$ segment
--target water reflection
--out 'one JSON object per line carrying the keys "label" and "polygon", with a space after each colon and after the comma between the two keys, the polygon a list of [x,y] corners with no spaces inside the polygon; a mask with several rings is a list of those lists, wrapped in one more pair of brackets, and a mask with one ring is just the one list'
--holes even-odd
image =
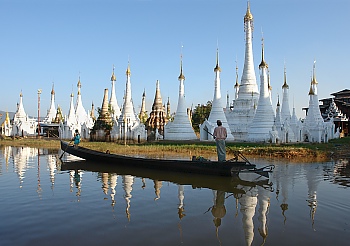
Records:
{"label": "water reflection", "polygon": [[[164,212],[165,208],[160,208],[160,203],[170,199],[169,187],[165,181],[175,185],[176,190],[171,190],[176,199],[171,209],[176,216],[177,232],[182,244],[184,240],[184,232],[189,232],[188,223],[193,217],[193,210],[188,209],[193,205],[192,194],[186,192],[188,187],[190,191],[202,188],[211,189],[204,211],[210,206],[205,216],[210,216],[210,221],[205,225],[210,225],[212,232],[215,230],[216,239],[219,244],[224,244],[225,239],[234,237],[227,234],[226,226],[234,226],[236,231],[234,233],[238,235],[236,226],[238,225],[242,236],[231,240],[242,240],[237,244],[254,245],[271,245],[271,230],[275,227],[284,226],[283,230],[287,231],[298,219],[305,222],[308,228],[315,231],[321,227],[320,217],[325,216],[324,205],[321,209],[319,198],[323,203],[326,196],[319,193],[322,187],[321,182],[325,181],[331,185],[335,184],[340,187],[350,187],[350,178],[349,161],[341,160],[333,164],[311,164],[305,165],[283,164],[278,165],[272,174],[271,179],[252,182],[240,180],[236,177],[216,177],[166,172],[161,172],[153,170],[111,166],[106,163],[93,163],[82,161],[77,162],[61,163],[54,154],[48,154],[45,150],[26,148],[5,147],[1,149],[0,158],[0,176],[12,168],[15,174],[15,180],[19,182],[19,190],[29,184],[30,173],[36,173],[37,185],[34,181],[40,200],[44,194],[41,184],[45,179],[52,191],[57,185],[59,178],[58,173],[65,175],[67,191],[69,181],[69,190],[79,203],[85,193],[92,194],[90,189],[86,188],[95,185],[100,193],[112,208],[121,209],[122,217],[129,222],[139,221],[139,214],[145,214],[144,209],[140,204],[139,190],[150,188],[149,197],[152,201],[157,201],[157,207]],[[300,189],[301,205],[296,202],[294,191]],[[94,173],[97,177],[94,184],[89,177],[88,173]],[[117,196],[117,183],[121,183],[118,188],[120,192]],[[302,210],[308,213],[302,215],[298,214]],[[239,224],[232,225],[238,220]],[[117,203],[119,197],[122,202]],[[274,226],[270,226],[273,219]],[[153,215],[158,212],[153,210]],[[197,202],[194,206],[200,206]],[[278,234],[275,229],[274,235]]]}

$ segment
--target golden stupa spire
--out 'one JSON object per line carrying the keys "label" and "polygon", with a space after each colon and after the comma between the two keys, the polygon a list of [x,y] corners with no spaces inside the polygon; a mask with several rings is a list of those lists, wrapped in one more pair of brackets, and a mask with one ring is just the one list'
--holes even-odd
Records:
{"label": "golden stupa spire", "polygon": [[261,68],[267,68],[267,65],[264,59],[264,40],[263,36],[261,40],[262,42],[262,58],[261,62],[259,66],[259,70]]}
{"label": "golden stupa spire", "polygon": [[8,124],[10,124],[10,120],[8,111],[6,111],[6,117],[5,122]]}
{"label": "golden stupa spire", "polygon": [[277,105],[279,108],[280,105],[279,96],[278,94],[278,100]]}
{"label": "golden stupa spire", "polygon": [[250,11],[250,1],[248,0],[247,3],[247,9],[246,13],[244,17],[244,23],[248,22],[249,21],[253,21],[253,16]]}
{"label": "golden stupa spire", "polygon": [[114,70],[115,68],[113,64],[113,69],[111,79],[111,81],[116,81],[116,77],[114,73]]}
{"label": "golden stupa spire", "polygon": [[73,83],[72,86],[72,91],[70,96],[73,97],[74,97],[73,90]]}
{"label": "golden stupa spire", "polygon": [[79,73],[79,77],[77,85],[78,89],[77,95],[80,95],[81,82],[80,79],[80,75]]}
{"label": "golden stupa spire", "polygon": [[316,60],[314,60],[313,69],[312,84],[318,84],[317,80],[316,79],[316,75],[315,68]]}
{"label": "golden stupa spire", "polygon": [[286,66],[284,63],[284,83],[282,87],[284,90],[284,88],[289,89],[289,85],[287,84],[286,73]]}
{"label": "golden stupa spire", "polygon": [[183,65],[182,61],[183,57],[182,52],[183,45],[181,45],[181,49],[180,62],[180,74],[178,78],[180,80],[185,80],[185,76],[183,74]]}
{"label": "golden stupa spire", "polygon": [[214,72],[221,72],[221,69],[219,65],[219,50],[217,47],[216,56],[216,65],[214,69]]}
{"label": "golden stupa spire", "polygon": [[315,94],[313,88],[312,84],[313,86],[313,75],[311,78],[311,82],[310,89],[308,95],[314,95]]}
{"label": "golden stupa spire", "polygon": [[128,59],[128,66],[126,71],[126,75],[129,76],[131,76],[130,66],[130,62]]}
{"label": "golden stupa spire", "polygon": [[53,81],[52,86],[51,95],[54,95],[55,94],[54,87],[54,83]]}

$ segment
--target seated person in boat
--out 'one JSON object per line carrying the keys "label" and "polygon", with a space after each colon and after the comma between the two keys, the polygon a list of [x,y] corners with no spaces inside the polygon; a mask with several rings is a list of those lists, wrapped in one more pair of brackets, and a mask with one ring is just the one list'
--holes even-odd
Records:
{"label": "seated person in boat", "polygon": [[79,143],[80,143],[80,138],[81,138],[78,130],[76,128],[74,135],[73,139],[72,139],[74,142],[74,147],[77,148]]}

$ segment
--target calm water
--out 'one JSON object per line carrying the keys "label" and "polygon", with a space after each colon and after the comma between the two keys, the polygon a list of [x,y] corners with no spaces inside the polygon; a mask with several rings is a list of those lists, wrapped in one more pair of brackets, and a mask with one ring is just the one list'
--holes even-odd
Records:
{"label": "calm water", "polygon": [[[0,245],[152,245],[349,245],[350,237],[350,165],[346,160],[326,163],[286,163],[274,162],[276,167],[269,180],[252,182],[245,182],[230,178],[202,176],[115,168],[102,163],[90,163],[78,162],[63,164],[58,160],[59,151],[29,148],[0,147]],[[272,164],[263,160],[250,160],[260,165]]]}

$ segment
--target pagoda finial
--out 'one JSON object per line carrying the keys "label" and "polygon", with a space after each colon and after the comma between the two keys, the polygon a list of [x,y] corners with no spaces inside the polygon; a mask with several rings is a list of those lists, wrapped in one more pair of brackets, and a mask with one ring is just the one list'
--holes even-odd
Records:
{"label": "pagoda finial", "polygon": [[289,87],[287,83],[286,74],[286,64],[284,64],[284,83],[282,87],[282,89],[287,88],[285,89],[289,89]]}
{"label": "pagoda finial", "polygon": [[112,72],[111,81],[116,81],[116,77],[114,73],[114,72],[115,67],[113,63],[113,68]]}
{"label": "pagoda finial", "polygon": [[214,72],[221,72],[221,69],[219,65],[219,50],[217,46],[216,57],[216,65],[214,69]]}
{"label": "pagoda finial", "polygon": [[263,32],[262,34],[262,40],[261,38],[262,44],[262,58],[261,62],[259,66],[259,70],[261,68],[267,68],[267,65],[264,59],[264,41]]}
{"label": "pagoda finial", "polygon": [[130,66],[130,62],[128,58],[128,66],[126,71],[126,75],[129,76],[131,75]]}
{"label": "pagoda finial", "polygon": [[80,95],[81,82],[80,79],[80,75],[79,73],[79,77],[77,85],[78,89],[78,90],[77,94]]}
{"label": "pagoda finial", "polygon": [[311,84],[310,89],[308,95],[314,95],[314,92]]}
{"label": "pagoda finial", "polygon": [[244,21],[245,23],[249,21],[253,21],[253,16],[250,11],[250,1],[248,0],[247,3],[247,9],[246,13],[244,17]]}
{"label": "pagoda finial", "polygon": [[54,87],[54,82],[52,82],[52,88],[51,95],[54,95],[55,94]]}
{"label": "pagoda finial", "polygon": [[239,87],[238,78],[238,71],[237,58],[236,61],[236,82],[234,87],[237,88],[235,87]]}
{"label": "pagoda finial", "polygon": [[318,84],[317,80],[316,79],[316,74],[315,70],[316,60],[314,60],[313,69],[312,84]]}
{"label": "pagoda finial", "polygon": [[180,60],[180,74],[178,78],[180,80],[185,80],[185,76],[183,74],[183,61],[182,63],[183,58],[182,51],[183,45],[181,45],[181,49]]}
{"label": "pagoda finial", "polygon": [[279,107],[280,106],[279,95],[278,93],[278,99],[277,106]]}

